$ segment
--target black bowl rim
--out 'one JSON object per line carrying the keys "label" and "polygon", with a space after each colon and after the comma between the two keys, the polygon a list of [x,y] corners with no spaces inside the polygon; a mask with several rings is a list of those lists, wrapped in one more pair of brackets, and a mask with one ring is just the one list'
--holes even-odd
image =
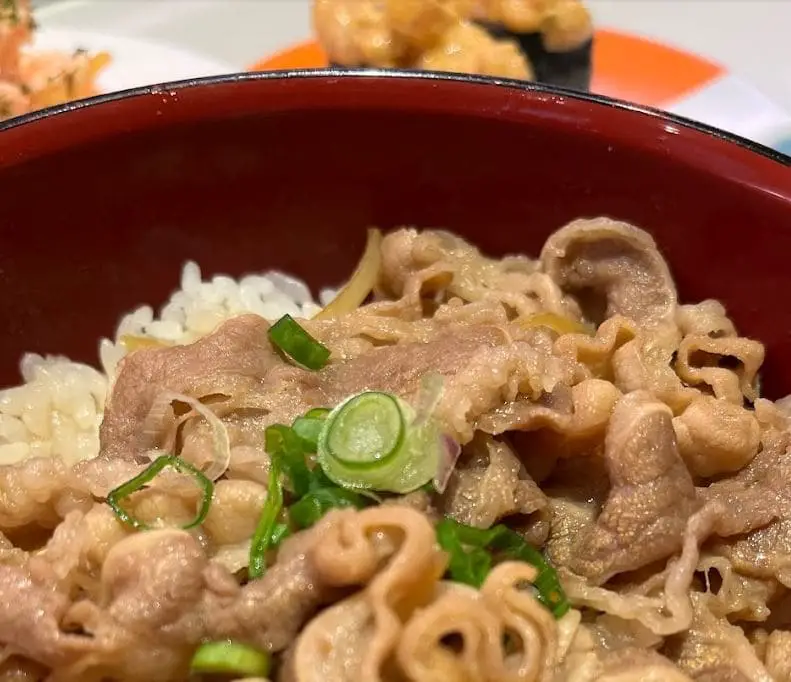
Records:
{"label": "black bowl rim", "polygon": [[791,157],[767,146],[707,124],[661,110],[598,94],[573,90],[557,86],[528,81],[448,72],[422,71],[399,69],[333,67],[326,68],[277,70],[254,72],[244,72],[187,79],[144,86],[97,95],[92,97],[53,106],[0,122],[0,132],[36,122],[54,116],[115,101],[158,93],[163,91],[242,82],[295,79],[364,78],[387,78],[458,82],[535,92],[551,96],[574,99],[632,112],[698,131],[727,143],[733,144],[785,166],[791,166]]}

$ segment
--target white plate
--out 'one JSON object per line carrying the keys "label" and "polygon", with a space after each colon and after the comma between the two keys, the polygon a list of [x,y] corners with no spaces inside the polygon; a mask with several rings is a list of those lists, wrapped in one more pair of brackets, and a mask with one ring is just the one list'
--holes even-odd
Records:
{"label": "white plate", "polygon": [[103,34],[65,30],[42,29],[36,33],[33,49],[48,49],[72,51],[81,48],[91,52],[106,51],[112,56],[112,63],[99,75],[98,86],[101,92],[110,92],[170,81],[230,73],[239,70],[228,64],[187,50],[147,41]]}

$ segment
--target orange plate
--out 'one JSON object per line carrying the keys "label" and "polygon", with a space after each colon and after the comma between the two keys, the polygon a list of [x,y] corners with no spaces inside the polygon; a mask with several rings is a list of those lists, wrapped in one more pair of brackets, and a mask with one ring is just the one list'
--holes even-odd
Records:
{"label": "orange plate", "polygon": [[[596,34],[594,46],[594,69],[591,90],[598,93],[648,106],[663,107],[681,98],[725,72],[722,67],[697,56],[642,38],[609,30],[599,30]],[[320,45],[311,39],[264,58],[250,67],[251,71],[324,67],[328,65],[327,57]]]}

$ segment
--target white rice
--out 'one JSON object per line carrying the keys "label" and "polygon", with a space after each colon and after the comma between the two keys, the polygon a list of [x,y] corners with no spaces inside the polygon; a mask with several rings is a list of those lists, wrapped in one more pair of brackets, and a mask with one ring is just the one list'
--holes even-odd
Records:
{"label": "white rice", "polygon": [[336,292],[330,289],[321,290],[317,303],[303,281],[282,273],[273,271],[260,275],[249,275],[238,280],[221,274],[203,282],[199,265],[187,261],[182,270],[180,288],[170,298],[157,317],[150,306],[143,305],[122,318],[112,340],[102,339],[98,348],[103,371],[62,357],[26,354],[21,361],[22,385],[0,391],[0,465],[16,463],[33,456],[59,457],[71,464],[95,457],[99,449],[98,433],[108,389],[112,383],[117,365],[127,351],[119,341],[121,335],[132,335],[178,344],[189,343],[209,333],[223,321],[243,313],[255,313],[272,322],[285,314],[306,318],[311,317],[332,299]]}

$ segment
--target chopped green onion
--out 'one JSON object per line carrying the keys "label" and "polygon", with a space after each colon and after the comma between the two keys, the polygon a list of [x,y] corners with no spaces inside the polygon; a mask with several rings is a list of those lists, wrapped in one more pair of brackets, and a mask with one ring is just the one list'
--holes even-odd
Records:
{"label": "chopped green onion", "polygon": [[271,536],[271,548],[277,548],[282,542],[284,540],[292,534],[287,524],[280,523],[274,526]]}
{"label": "chopped green onion", "polygon": [[234,675],[244,677],[267,677],[270,670],[271,659],[269,653],[254,648],[246,645],[227,640],[226,641],[206,642],[197,649],[191,661],[191,669],[194,674],[207,674]]}
{"label": "chopped green onion", "polygon": [[364,467],[385,462],[399,450],[404,438],[406,426],[402,412],[397,399],[391,395],[379,392],[365,392],[349,399],[329,418],[324,444],[330,456],[350,467]]}
{"label": "chopped green onion", "polygon": [[490,553],[482,546],[462,542],[457,524],[450,519],[445,518],[437,524],[436,529],[438,543],[449,555],[448,572],[452,580],[479,588],[484,582],[492,566],[492,558]]}
{"label": "chopped green onion", "polygon": [[279,467],[283,470],[290,480],[294,494],[299,498],[307,493],[310,488],[311,471],[307,465],[302,441],[292,428],[281,424],[274,424],[265,429],[265,448],[272,462],[277,461]]}
{"label": "chopped green onion", "polygon": [[121,500],[141,490],[163,470],[167,467],[172,467],[175,471],[193,476],[203,492],[202,499],[194,519],[181,528],[189,529],[199,525],[205,520],[213,499],[214,483],[196,468],[179,457],[175,456],[164,455],[157,458],[142,472],[133,478],[114,489],[107,495],[107,502],[120,521],[138,530],[149,530],[149,526],[126,511],[120,504]]}
{"label": "chopped green onion", "polygon": [[[312,526],[330,509],[336,507],[349,507],[362,508],[368,504],[359,494],[338,487],[328,479],[320,467],[309,468],[306,456],[308,452],[307,444],[293,428],[280,424],[274,424],[265,429],[265,447],[270,456],[271,465],[268,497],[251,547],[249,574],[251,578],[258,577],[265,571],[265,555],[268,550],[276,548],[290,531],[287,525],[274,523],[283,507],[283,494],[280,482],[280,473],[284,474],[296,501],[288,510],[289,519],[300,529]],[[306,419],[318,420],[318,415],[329,413],[329,410],[313,410],[305,415]],[[273,507],[267,507],[271,499]]]}
{"label": "chopped green onion", "polygon": [[316,523],[332,508],[364,508],[369,503],[358,493],[334,486],[331,487],[317,488],[303,497],[289,508],[289,517],[294,524],[301,529],[310,527]]}
{"label": "chopped green onion", "polygon": [[[358,489],[353,492],[363,498],[365,498],[376,504],[382,504],[384,500],[382,496],[377,493],[370,490]],[[335,485],[333,484],[330,482],[331,485]]]}
{"label": "chopped green onion", "polygon": [[266,552],[275,545],[274,538],[277,531],[277,519],[282,509],[283,503],[283,494],[280,479],[280,472],[278,464],[279,459],[272,457],[270,465],[269,480],[266,500],[251,543],[248,571],[249,579],[255,579],[260,577],[264,574],[266,567]]}
{"label": "chopped green onion", "polygon": [[501,524],[496,525],[489,529],[479,529],[459,523],[449,518],[444,518],[437,526],[436,530],[439,545],[450,554],[449,569],[450,576],[454,581],[463,582],[478,587],[482,584],[491,567],[492,558],[488,552],[494,552],[502,559],[511,559],[529,563],[538,570],[534,583],[539,601],[559,619],[569,610],[570,606],[556,571],[538,550],[527,543],[518,533]]}
{"label": "chopped green onion", "polygon": [[326,408],[313,408],[307,412],[304,417],[308,419],[319,419],[324,420],[330,413],[332,409]]}
{"label": "chopped green onion", "polygon": [[568,612],[570,605],[560,582],[558,573],[538,550],[527,543],[523,538],[513,531],[504,527],[499,526],[505,529],[492,543],[493,548],[502,552],[505,557],[531,564],[537,569],[538,573],[533,583],[537,591],[537,599],[552,612],[556,618],[560,618]]}
{"label": "chopped green onion", "polygon": [[307,452],[314,453],[317,451],[318,443],[318,439],[330,410],[323,408],[317,408],[309,411],[305,416],[297,418],[294,422],[292,426],[293,431],[300,437]]}
{"label": "chopped green onion", "polygon": [[319,370],[325,366],[330,356],[330,350],[315,339],[290,316],[286,314],[271,326],[268,333],[271,343],[291,358],[298,364],[308,369]]}
{"label": "chopped green onion", "polygon": [[327,418],[319,437],[317,454],[319,463],[330,480],[345,488],[405,493],[413,491],[432,479],[437,471],[440,459],[441,435],[433,420],[426,420],[415,426],[415,411],[398,397],[385,393],[368,391],[352,396],[335,408]]}

